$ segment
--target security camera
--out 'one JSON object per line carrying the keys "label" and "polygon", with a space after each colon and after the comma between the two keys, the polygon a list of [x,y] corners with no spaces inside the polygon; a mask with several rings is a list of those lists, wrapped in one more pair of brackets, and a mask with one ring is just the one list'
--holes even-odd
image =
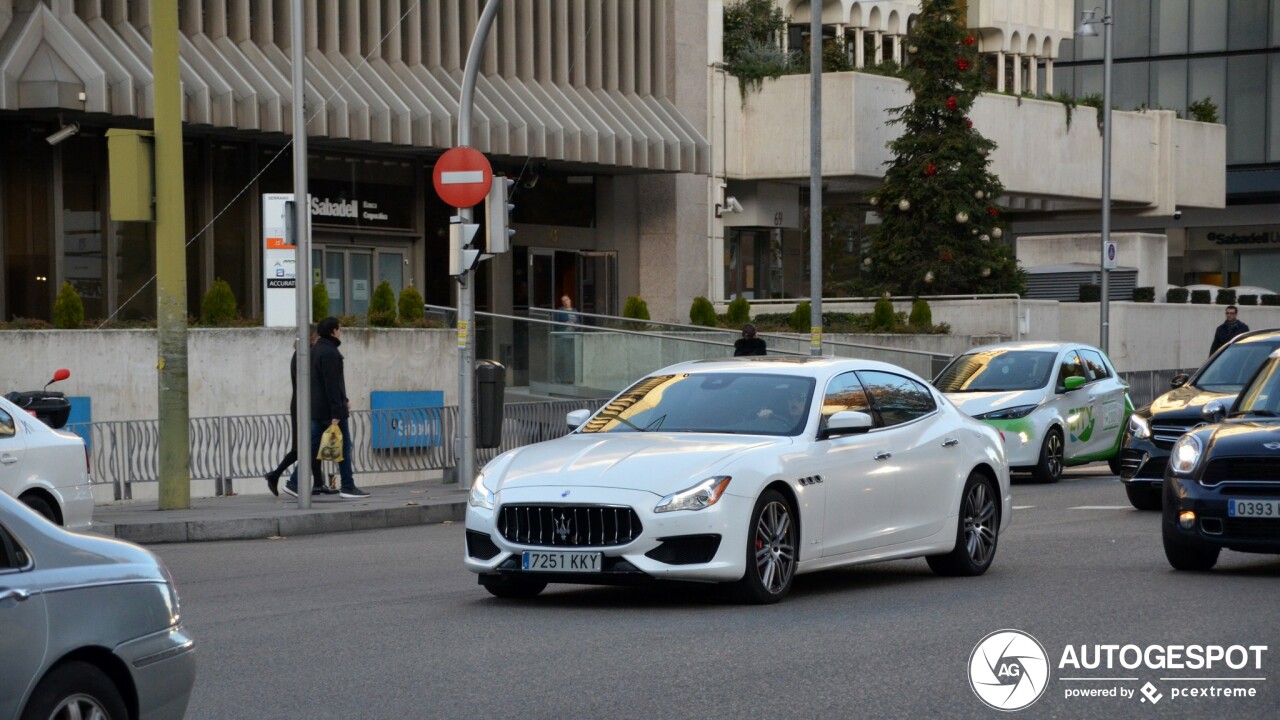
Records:
{"label": "security camera", "polygon": [[1180,220],[1183,214],[1181,210],[1175,210],[1173,214],[1173,218],[1176,220]]}
{"label": "security camera", "polygon": [[739,201],[734,196],[728,196],[725,200],[726,211],[734,213],[739,213],[743,212],[743,208]]}
{"label": "security camera", "polygon": [[56,145],[76,134],[80,131],[80,126],[74,122],[65,125],[57,131],[46,137],[46,141],[51,145]]}

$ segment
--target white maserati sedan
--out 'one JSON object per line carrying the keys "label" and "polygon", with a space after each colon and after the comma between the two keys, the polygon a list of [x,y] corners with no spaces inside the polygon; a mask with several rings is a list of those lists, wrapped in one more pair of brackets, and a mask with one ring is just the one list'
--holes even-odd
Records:
{"label": "white maserati sedan", "polygon": [[844,565],[923,556],[938,575],[980,575],[992,564],[999,535],[1011,520],[1009,472],[999,431],[962,413],[917,375],[891,364],[843,358],[772,356],[694,361],[668,367],[640,380],[593,414],[584,410],[568,414],[572,432],[561,438],[512,450],[492,459],[474,479],[466,516],[465,565],[494,596],[511,598],[537,596],[549,583],[622,584],[669,580],[727,583],[741,601],[773,603],[787,595],[797,574]]}

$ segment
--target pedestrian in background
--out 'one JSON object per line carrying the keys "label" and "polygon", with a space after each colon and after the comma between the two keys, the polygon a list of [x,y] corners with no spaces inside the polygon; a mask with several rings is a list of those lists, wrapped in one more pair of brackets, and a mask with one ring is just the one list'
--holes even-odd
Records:
{"label": "pedestrian in background", "polygon": [[1225,321],[1216,329],[1210,352],[1211,355],[1235,337],[1249,331],[1249,327],[1237,319],[1238,311],[1236,305],[1228,305],[1225,311]]}
{"label": "pedestrian in background", "polygon": [[763,339],[756,336],[757,330],[753,324],[747,323],[742,327],[742,337],[734,342],[734,356],[762,356],[766,355],[766,343]]}
{"label": "pedestrian in background", "polygon": [[572,299],[567,294],[562,296],[560,300],[561,306],[554,314],[553,318],[556,322],[574,325],[580,324],[580,319],[577,311],[573,306]]}
{"label": "pedestrian in background", "polygon": [[[338,464],[341,481],[340,496],[344,498],[366,498],[370,494],[358,488],[354,483],[351,454],[352,444],[348,420],[350,407],[345,385],[344,359],[338,349],[341,343],[339,322],[337,318],[330,316],[320,321],[317,328],[319,336],[312,352],[311,361],[311,455],[317,455],[322,435],[329,426],[337,426],[342,434],[342,448],[343,460]],[[296,467],[286,487],[286,491],[296,491]]]}
{"label": "pedestrian in background", "polygon": [[[290,419],[291,447],[276,468],[265,475],[269,490],[274,495],[278,495],[278,482],[283,473],[298,459],[297,412],[297,352],[295,339],[295,349],[290,365],[291,384],[292,388],[290,407]],[[312,494],[331,494],[336,493],[324,485],[320,461],[312,455],[311,461],[312,477],[313,483]],[[312,323],[309,327],[309,345],[313,348],[318,337],[316,324]]]}

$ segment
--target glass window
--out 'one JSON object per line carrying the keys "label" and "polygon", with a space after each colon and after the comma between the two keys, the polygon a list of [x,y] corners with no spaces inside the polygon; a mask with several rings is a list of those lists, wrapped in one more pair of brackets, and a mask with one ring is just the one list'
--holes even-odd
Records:
{"label": "glass window", "polygon": [[1026,390],[1043,387],[1048,383],[1056,361],[1056,353],[1047,351],[1024,351],[992,350],[961,355],[944,369],[934,381],[934,386],[944,393],[983,392]]}
{"label": "glass window", "polygon": [[1271,0],[1271,21],[1270,44],[1273,46],[1280,46],[1280,0]]}
{"label": "glass window", "polygon": [[934,412],[936,407],[932,393],[927,388],[915,381],[899,375],[875,371],[860,371],[858,375],[871,398],[874,407],[879,414],[883,425],[888,426],[909,422]]}
{"label": "glass window", "polygon": [[1227,49],[1227,13],[1229,5],[1221,0],[1191,0],[1191,52],[1204,52],[1221,51]]}
{"label": "glass window", "polygon": [[[1269,74],[1269,88],[1268,96],[1269,108],[1268,112],[1269,122],[1269,134],[1267,157],[1269,162],[1280,162],[1280,54],[1271,54],[1269,58],[1270,69]],[[1274,16],[1280,16],[1280,7],[1273,11]],[[1280,45],[1280,40],[1273,41]]]}
{"label": "glass window", "polygon": [[1193,59],[1189,63],[1190,80],[1189,103],[1208,97],[1219,107],[1220,122],[1228,122],[1230,118],[1223,100],[1225,96],[1226,57]]}
{"label": "glass window", "polygon": [[1152,53],[1158,55],[1181,54],[1186,52],[1188,47],[1188,34],[1189,0],[1154,0],[1151,16],[1152,26]]}
{"label": "glass window", "polygon": [[1151,107],[1175,110],[1184,117],[1188,105],[1187,94],[1187,62],[1182,60],[1151,62],[1150,91],[1149,103]]}
{"label": "glass window", "polygon": [[1229,345],[1212,359],[1211,363],[1201,369],[1193,384],[1197,388],[1230,394],[1236,394],[1242,391],[1245,384],[1273,351],[1280,346],[1280,342],[1237,342]]}
{"label": "glass window", "polygon": [[1230,11],[1228,17],[1228,47],[1232,50],[1264,48],[1267,43],[1267,28],[1266,24],[1268,0],[1230,0]]}
{"label": "glass window", "polygon": [[1111,376],[1111,372],[1099,352],[1091,350],[1081,349],[1080,355],[1086,364],[1093,379],[1103,379]]}
{"label": "glass window", "polygon": [[1125,0],[1114,4],[1114,20],[1113,29],[1114,57],[1119,58],[1148,56],[1151,44],[1149,33],[1144,31],[1151,25],[1151,0]]}
{"label": "glass window", "polygon": [[6,319],[21,317],[51,320],[51,310],[57,289],[54,285],[53,228],[53,176],[54,149],[43,138],[59,128],[53,124],[32,124],[0,123],[0,176],[5,179],[0,185],[0,205],[4,210],[0,217],[2,243],[0,249],[4,254],[3,266]]}
{"label": "glass window", "polygon": [[7,413],[4,409],[0,408],[0,438],[11,437],[16,434],[16,426],[12,416]]}
{"label": "glass window", "polygon": [[873,414],[865,391],[855,372],[847,372],[832,379],[828,385],[824,398],[821,412],[824,422],[834,413],[844,411],[853,411]]}
{"label": "glass window", "polygon": [[25,567],[28,563],[28,559],[23,549],[3,526],[0,526],[0,570],[8,570]]}
{"label": "glass window", "polygon": [[1068,353],[1061,363],[1057,383],[1058,388],[1064,387],[1066,378],[1079,376],[1087,379],[1083,364],[1076,352],[1074,351]]}
{"label": "glass window", "polygon": [[63,198],[62,216],[63,228],[63,276],[76,290],[82,299],[87,320],[106,317],[107,283],[105,236],[103,232],[103,205],[106,197],[105,180],[106,159],[104,138],[83,133],[61,143]]}
{"label": "glass window", "polygon": [[1261,54],[1229,57],[1227,71],[1230,84],[1225,117],[1231,119],[1227,137],[1227,164],[1259,163],[1264,161],[1266,154],[1266,56]]}
{"label": "glass window", "polygon": [[213,144],[212,153],[213,210],[218,216],[212,229],[214,276],[229,283],[236,297],[239,312],[244,315],[252,315],[252,303],[262,279],[254,276],[251,251],[257,251],[260,242],[250,238],[254,193],[241,191],[254,176],[249,164],[252,157],[245,145]]}
{"label": "glass window", "polygon": [[1113,66],[1113,105],[1122,109],[1136,109],[1147,103],[1149,95],[1149,63],[1118,63]]}

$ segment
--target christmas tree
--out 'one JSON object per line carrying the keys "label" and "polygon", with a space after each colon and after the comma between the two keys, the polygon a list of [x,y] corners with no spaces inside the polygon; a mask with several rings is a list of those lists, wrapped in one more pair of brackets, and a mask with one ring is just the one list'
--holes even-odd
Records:
{"label": "christmas tree", "polygon": [[914,97],[910,104],[889,110],[904,132],[888,146],[894,155],[883,181],[869,201],[879,209],[882,223],[874,227],[870,255],[863,260],[863,269],[887,291],[901,295],[930,295],[984,293],[1023,293],[1026,277],[1001,239],[1006,231],[1002,209],[994,203],[1004,192],[999,180],[988,168],[988,156],[996,145],[975,130],[967,114],[982,87],[976,36],[966,28],[956,0],[924,0],[908,39],[909,59],[901,70]]}

